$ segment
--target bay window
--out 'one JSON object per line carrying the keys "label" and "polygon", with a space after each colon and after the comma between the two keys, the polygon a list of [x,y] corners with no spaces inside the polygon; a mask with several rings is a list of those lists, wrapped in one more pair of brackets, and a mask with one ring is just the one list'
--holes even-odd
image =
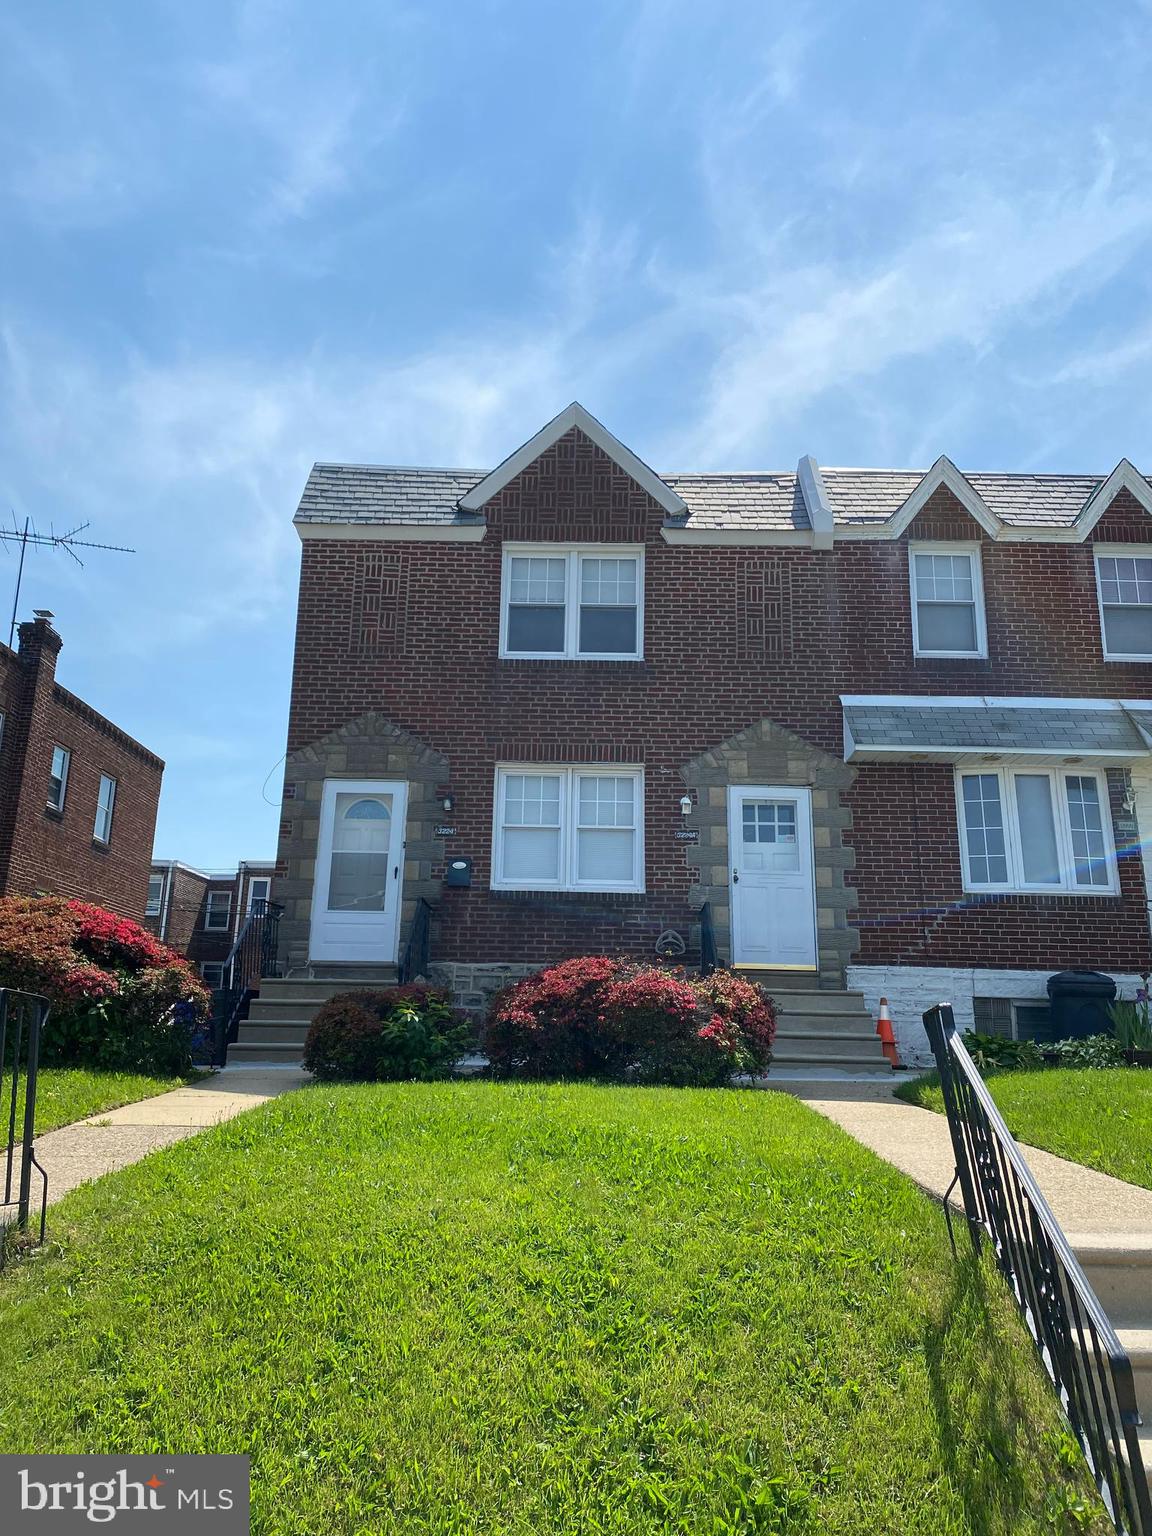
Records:
{"label": "bay window", "polygon": [[637,546],[504,546],[502,581],[500,655],[505,658],[634,660],[642,657],[642,552]]}
{"label": "bay window", "polygon": [[977,545],[935,543],[910,545],[909,553],[914,654],[923,657],[986,657],[987,649],[979,551]]}
{"label": "bay window", "polygon": [[1071,891],[1085,894],[1114,892],[1118,888],[1115,851],[1111,833],[1106,781],[1101,773],[1030,769],[958,770],[957,793],[961,850],[965,889],[1031,892],[1044,891]]}
{"label": "bay window", "polygon": [[522,766],[498,768],[496,783],[492,881],[493,889],[619,891],[643,891],[642,772],[638,768]]}
{"label": "bay window", "polygon": [[1107,659],[1152,660],[1152,550],[1143,547],[1127,552],[1096,553],[1097,585],[1104,653]]}

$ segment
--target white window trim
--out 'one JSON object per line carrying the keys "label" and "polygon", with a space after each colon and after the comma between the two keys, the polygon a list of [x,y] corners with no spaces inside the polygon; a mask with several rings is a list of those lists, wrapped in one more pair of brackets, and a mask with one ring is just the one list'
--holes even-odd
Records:
{"label": "white window trim", "polygon": [[[513,660],[590,661],[643,661],[644,649],[644,546],[640,544],[622,545],[578,544],[527,544],[505,543],[503,547],[500,604],[499,658]],[[636,623],[636,650],[628,653],[581,652],[577,649],[579,637],[579,563],[581,557],[636,560],[637,566]],[[565,607],[565,642],[563,650],[542,652],[510,651],[507,644],[511,559],[522,557],[564,558],[566,562]]]}
{"label": "white window trim", "polygon": [[[47,808],[62,814],[64,810],[66,801],[70,774],[71,750],[54,743],[53,748],[53,760],[57,751],[64,753],[63,771],[60,777],[61,788],[58,801],[53,801],[49,796],[46,800]],[[51,759],[50,761],[50,786],[53,776]]]}
{"label": "white window trim", "polygon": [[[928,659],[987,659],[988,651],[980,545],[975,542],[910,541],[908,548],[908,566],[914,657]],[[973,575],[973,599],[975,611],[976,649],[971,651],[939,650],[925,650],[920,646],[915,556],[919,554],[964,555],[970,556]]]}
{"label": "white window trim", "polygon": [[[956,766],[955,778],[958,832],[965,890],[975,893],[1052,894],[1088,897],[1119,894],[1118,865],[1106,775],[1103,771],[1084,766],[1053,768],[1037,766],[999,767],[972,764]],[[1009,882],[994,884],[980,883],[971,878],[962,780],[965,776],[994,774],[999,782],[1010,877]],[[1028,883],[1023,878],[1024,867],[1014,789],[1007,780],[1016,773],[1047,776],[1051,782],[1061,883]],[[1109,884],[1076,884],[1065,778],[1070,775],[1093,778],[1097,783]]]}
{"label": "white window trim", "polygon": [[[1106,660],[1126,662],[1152,662],[1152,652],[1115,652],[1109,651],[1100,578],[1100,557],[1152,559],[1152,544],[1138,545],[1115,545],[1101,544],[1095,546],[1093,551],[1098,615],[1099,619],[1102,653]],[[1114,605],[1113,606],[1141,607],[1149,605]]]}
{"label": "white window trim", "polygon": [[[224,986],[227,961],[201,961],[199,967],[200,977],[211,989],[218,990]],[[209,982],[206,973],[209,968],[219,970],[220,974],[219,980],[215,987]]]}
{"label": "white window trim", "polygon": [[[492,853],[490,889],[510,891],[551,891],[644,893],[644,774],[642,766],[626,764],[593,764],[571,765],[527,763],[499,763],[495,769]],[[579,881],[575,879],[576,825],[572,807],[576,804],[575,783],[577,776],[633,777],[637,785],[633,877],[629,882]],[[553,774],[565,780],[561,793],[560,852],[561,879],[554,882],[505,881],[498,876],[502,863],[506,782],[508,774]]]}
{"label": "white window trim", "polygon": [[[256,900],[270,901],[271,875],[248,876],[246,915],[250,915]],[[264,897],[256,898],[253,893],[253,886],[258,883],[267,885],[267,892]]]}
{"label": "white window trim", "polygon": [[[208,892],[205,899],[204,931],[219,933],[229,931],[231,925],[232,909],[232,890],[218,890]],[[222,903],[226,921],[222,924],[211,924],[210,919],[214,911],[221,908],[213,903]]]}
{"label": "white window trim", "polygon": [[[149,893],[146,898],[145,917],[158,917],[162,914],[165,890],[165,875],[152,873],[149,877]],[[151,885],[154,880],[159,881],[159,890],[153,907],[151,895]]]}
{"label": "white window trim", "polygon": [[[110,775],[101,773],[98,791],[97,809],[93,832],[93,840],[106,846],[110,843],[118,786],[118,781]],[[102,834],[99,829],[105,808],[101,797],[106,783],[111,786],[110,800],[107,806],[107,831]]]}

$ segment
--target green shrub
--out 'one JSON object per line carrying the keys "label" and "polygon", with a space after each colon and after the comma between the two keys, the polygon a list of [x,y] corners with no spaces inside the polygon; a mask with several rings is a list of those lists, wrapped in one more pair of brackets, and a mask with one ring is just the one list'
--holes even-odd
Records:
{"label": "green shrub", "polygon": [[601,955],[567,960],[523,979],[492,998],[482,1041],[495,1075],[534,1078],[595,1077],[603,1080],[702,1086],[725,1084],[735,1074],[763,1074],[770,1061],[776,1021],[775,1005],[758,987],[729,972],[719,971],[709,978]]}
{"label": "green shrub", "polygon": [[992,1071],[1007,1070],[1035,1070],[1044,1066],[1043,1053],[1035,1042],[970,1031],[963,1036],[963,1041],[975,1065],[983,1076]]}
{"label": "green shrub", "polygon": [[1124,1047],[1113,1035],[1098,1034],[1091,1036],[1065,1039],[1053,1043],[1048,1049],[1058,1055],[1060,1067],[1083,1069],[1105,1069],[1125,1066]]}
{"label": "green shrub", "polygon": [[1148,1051],[1152,1049],[1152,1023],[1149,1016],[1150,1011],[1146,990],[1142,988],[1138,991],[1136,1000],[1119,998],[1110,1005],[1108,1011],[1114,1037],[1120,1049]]}
{"label": "green shrub", "polygon": [[449,1076],[464,1050],[470,1031],[454,1012],[445,993],[419,984],[382,989],[364,989],[335,995],[320,1007],[307,1034],[303,1065],[319,1079],[377,1081],[400,1080],[430,1080]]}

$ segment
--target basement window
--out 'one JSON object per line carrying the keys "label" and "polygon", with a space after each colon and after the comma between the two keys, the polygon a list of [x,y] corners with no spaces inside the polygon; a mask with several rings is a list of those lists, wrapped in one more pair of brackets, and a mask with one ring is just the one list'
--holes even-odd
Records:
{"label": "basement window", "polygon": [[1049,1005],[1044,999],[1015,1000],[1000,998],[986,998],[976,997],[973,1001],[974,1013],[973,1028],[978,1033],[1018,1040],[1030,1040],[1042,1045],[1052,1042],[1055,1038]]}
{"label": "basement window", "polygon": [[636,660],[643,656],[643,552],[636,546],[587,546],[583,547],[504,545],[499,653],[502,658]]}

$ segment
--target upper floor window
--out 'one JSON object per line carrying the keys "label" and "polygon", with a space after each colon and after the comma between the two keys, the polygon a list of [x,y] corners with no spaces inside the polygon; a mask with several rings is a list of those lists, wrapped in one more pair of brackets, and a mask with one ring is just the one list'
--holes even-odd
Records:
{"label": "upper floor window", "polygon": [[95,840],[106,843],[110,840],[117,785],[117,781],[109,776],[101,775],[96,815],[93,834]]}
{"label": "upper floor window", "polygon": [[642,770],[611,767],[568,768],[564,767],[500,768],[497,773],[492,883],[493,889],[625,891],[643,891]]}
{"label": "upper floor window", "polygon": [[1096,553],[1098,595],[1105,658],[1111,659],[1152,660],[1152,550],[1143,547],[1128,552]]}
{"label": "upper floor window", "polygon": [[270,896],[270,877],[253,877],[249,879],[248,892],[248,903],[247,910],[250,914],[257,903],[267,903]]}
{"label": "upper floor window", "polygon": [[47,804],[50,809],[62,812],[65,804],[70,764],[70,751],[57,745],[53,750]]}
{"label": "upper floor window", "polygon": [[501,657],[633,660],[643,656],[643,552],[635,546],[505,546],[503,558],[500,645]]}
{"label": "upper floor window", "polygon": [[206,901],[205,930],[225,931],[229,928],[231,904],[231,892],[227,890],[213,890],[208,893]]}
{"label": "upper floor window", "polygon": [[977,545],[935,543],[910,545],[910,568],[914,654],[923,657],[987,657],[987,647],[979,550]]}
{"label": "upper floor window", "polygon": [[164,886],[164,875],[151,875],[149,879],[147,900],[145,910],[145,916],[160,916]]}
{"label": "upper floor window", "polygon": [[1106,784],[1102,775],[1094,772],[1068,773],[1040,768],[1024,770],[958,771],[957,782],[961,847],[966,889],[1032,892],[1066,890],[1088,894],[1117,890],[1116,856],[1112,837]]}

